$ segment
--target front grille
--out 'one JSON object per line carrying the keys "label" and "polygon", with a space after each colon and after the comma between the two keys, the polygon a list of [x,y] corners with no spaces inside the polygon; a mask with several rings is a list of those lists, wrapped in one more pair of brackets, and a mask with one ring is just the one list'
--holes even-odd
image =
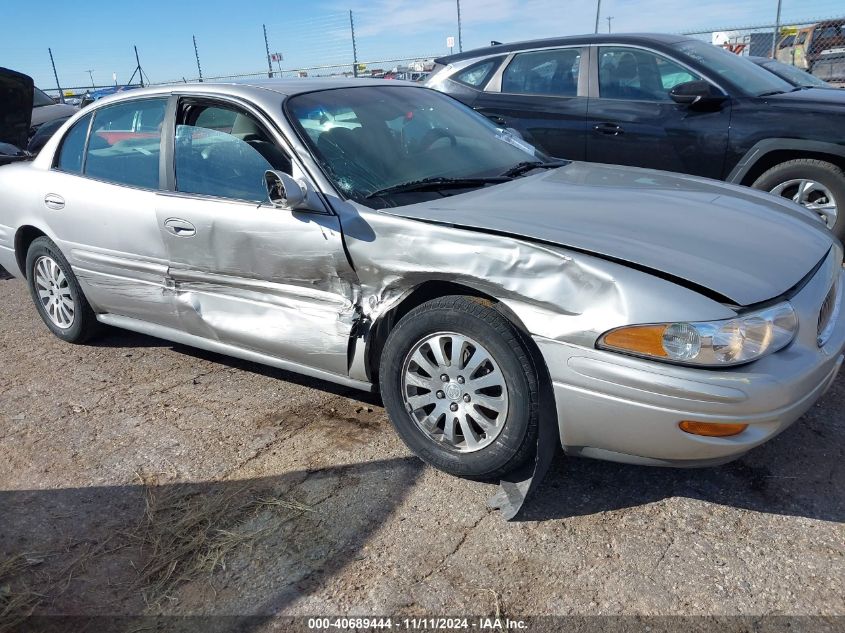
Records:
{"label": "front grille", "polygon": [[821,307],[818,322],[818,344],[820,348],[826,344],[833,332],[833,330],[840,307],[841,297],[841,277],[834,282]]}

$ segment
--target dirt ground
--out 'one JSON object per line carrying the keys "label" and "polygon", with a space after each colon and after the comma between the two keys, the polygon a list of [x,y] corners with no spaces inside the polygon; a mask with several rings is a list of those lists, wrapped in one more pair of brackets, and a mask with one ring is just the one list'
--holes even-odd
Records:
{"label": "dirt ground", "polygon": [[113,329],[88,346],[70,346],[53,337],[40,321],[22,281],[0,278],[0,612],[45,614],[356,615],[547,615],[845,615],[845,380],[841,377],[824,399],[787,432],[733,464],[710,469],[676,471],[559,457],[523,521],[507,523],[484,505],[496,487],[453,478],[422,465],[399,442],[376,398],[289,373]]}

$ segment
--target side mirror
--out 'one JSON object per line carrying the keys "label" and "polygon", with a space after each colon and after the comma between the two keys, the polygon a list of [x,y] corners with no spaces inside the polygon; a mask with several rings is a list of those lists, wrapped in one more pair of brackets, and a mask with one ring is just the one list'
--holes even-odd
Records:
{"label": "side mirror", "polygon": [[695,80],[679,84],[672,88],[669,94],[673,101],[679,104],[691,106],[706,107],[711,107],[720,105],[727,98],[718,89],[707,81],[699,80]]}
{"label": "side mirror", "polygon": [[273,170],[267,170],[264,175],[264,180],[269,200],[274,207],[287,210],[293,210],[301,206],[306,199],[307,191],[307,184],[296,180],[284,172]]}

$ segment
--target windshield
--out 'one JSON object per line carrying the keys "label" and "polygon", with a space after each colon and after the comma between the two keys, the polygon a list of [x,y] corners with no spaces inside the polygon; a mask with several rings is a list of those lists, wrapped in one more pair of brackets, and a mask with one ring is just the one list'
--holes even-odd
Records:
{"label": "windshield", "polygon": [[767,94],[775,94],[792,90],[793,86],[781,78],[755,64],[749,60],[716,46],[697,40],[688,40],[672,45],[675,49],[708,69],[712,74],[714,79],[723,78],[729,82],[737,89],[750,96],[761,96]]}
{"label": "windshield", "polygon": [[[369,195],[402,185],[430,179],[491,179],[522,163],[548,159],[522,139],[497,128],[484,117],[449,97],[432,90],[400,86],[363,86],[306,93],[289,98],[286,107],[291,118],[328,176],[345,196],[369,206],[399,203],[393,197],[383,200],[367,199]],[[468,183],[467,188],[484,186],[483,182]],[[416,196],[440,195],[430,191]],[[420,200],[402,198],[404,204]]]}
{"label": "windshield", "polygon": [[808,87],[831,88],[832,86],[826,82],[794,66],[774,61],[770,61],[762,64],[763,67],[796,86]]}
{"label": "windshield", "polygon": [[50,105],[55,105],[55,101],[45,93],[36,87],[33,93],[33,108]]}

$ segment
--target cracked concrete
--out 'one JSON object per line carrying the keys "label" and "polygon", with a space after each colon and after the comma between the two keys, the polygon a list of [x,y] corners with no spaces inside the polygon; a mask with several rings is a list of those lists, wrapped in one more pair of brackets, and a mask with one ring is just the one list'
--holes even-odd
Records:
{"label": "cracked concrete", "polygon": [[[558,458],[522,523],[506,523],[484,506],[493,486],[456,479],[422,466],[398,441],[376,398],[277,370],[113,330],[89,346],[69,346],[52,337],[39,320],[21,281],[0,281],[0,559],[21,552],[40,560],[23,579],[37,584],[65,569],[74,570],[65,590],[40,602],[37,613],[128,613],[361,615],[366,614],[590,615],[607,614],[772,614],[845,615],[845,426],[843,378],[794,428],[735,463],[715,469],[679,471]],[[155,608],[144,604],[132,583],[144,556],[127,536],[143,517],[145,488],[138,475],[195,496],[243,489],[290,504],[267,507],[223,528],[261,533],[238,548],[208,577],[186,579],[169,599]]]}

